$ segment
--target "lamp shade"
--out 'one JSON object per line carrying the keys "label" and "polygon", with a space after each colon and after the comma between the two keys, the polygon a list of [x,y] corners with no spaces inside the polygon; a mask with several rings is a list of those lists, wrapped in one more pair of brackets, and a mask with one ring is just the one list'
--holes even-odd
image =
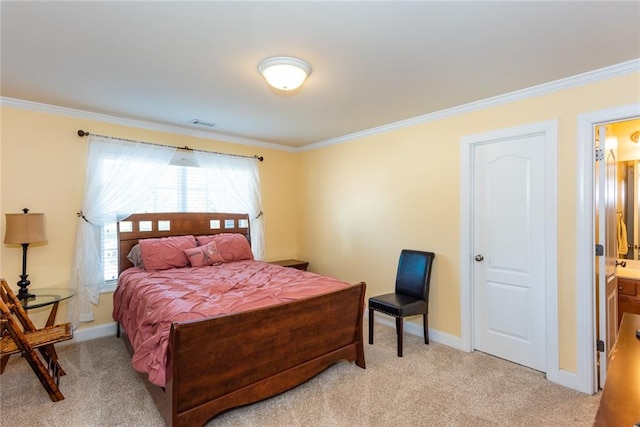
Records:
{"label": "lamp shade", "polygon": [[6,229],[4,243],[15,244],[46,242],[46,237],[44,227],[44,214],[40,213],[18,213],[14,214],[6,214]]}
{"label": "lamp shade", "polygon": [[258,69],[269,85],[277,89],[287,91],[296,89],[302,84],[311,72],[311,66],[306,62],[300,59],[292,57],[272,57],[264,60],[259,64]]}

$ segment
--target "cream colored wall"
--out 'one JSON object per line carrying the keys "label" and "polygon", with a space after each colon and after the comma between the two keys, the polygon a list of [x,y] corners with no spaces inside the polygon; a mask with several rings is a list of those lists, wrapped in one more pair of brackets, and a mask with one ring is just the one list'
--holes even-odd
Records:
{"label": "cream colored wall", "polygon": [[558,119],[558,224],[559,350],[560,368],[572,372],[577,371],[576,312],[576,182],[577,118],[581,113],[640,102],[640,75],[634,74],[508,104],[414,126],[301,153],[300,172],[302,192],[300,207],[299,256],[312,262],[309,268],[354,282],[366,280],[368,296],[392,291],[399,252],[403,248],[430,250],[437,254],[431,283],[430,302],[430,328],[455,336],[460,337],[460,213],[460,140],[467,135],[554,119]]}
{"label": "cream colored wall", "polygon": [[[0,211],[2,215],[2,237],[5,225],[4,213],[18,212],[26,206],[33,212],[44,212],[48,243],[29,246],[27,271],[33,288],[48,287],[68,287],[77,221],[76,212],[81,209],[83,196],[87,150],[87,138],[77,137],[76,130],[81,129],[95,133],[131,139],[245,155],[259,154],[266,158],[259,166],[265,220],[266,260],[295,257],[297,245],[296,153],[252,147],[129,127],[101,122],[7,107],[2,107],[0,114],[2,122],[1,135]],[[5,277],[14,288],[21,270],[22,252],[20,246],[3,244],[0,250],[0,277]],[[99,305],[95,307],[95,321],[83,324],[83,328],[95,326],[112,321],[112,293],[101,294]],[[48,308],[31,311],[37,325],[45,322]],[[66,319],[66,307],[60,306],[58,321]]]}
{"label": "cream colored wall", "polygon": [[[258,154],[266,156],[260,168],[265,216],[266,256],[268,260],[297,257],[310,261],[310,270],[336,276],[352,282],[367,281],[369,296],[392,290],[398,254],[402,248],[427,249],[437,253],[430,297],[430,326],[444,333],[460,337],[459,216],[460,139],[466,135],[557,118],[559,124],[558,253],[560,369],[576,372],[577,355],[576,330],[576,159],[577,117],[582,113],[640,102],[640,75],[634,74],[546,95],[300,153],[294,153],[250,147],[8,107],[1,107],[0,184],[0,207],[2,213],[17,212],[24,207],[45,213],[49,242],[44,245],[34,245],[29,251],[29,272],[33,287],[67,286],[69,277],[77,219],[75,214],[81,207],[86,157],[86,141],[75,134],[79,128],[95,133],[154,142],[242,154]],[[0,251],[0,274],[13,283],[18,280],[21,258],[19,247],[4,245]],[[103,294],[95,310],[96,320],[82,327],[96,326],[111,321],[111,294]],[[43,323],[47,309],[37,314]],[[57,320],[66,317],[62,308]]]}

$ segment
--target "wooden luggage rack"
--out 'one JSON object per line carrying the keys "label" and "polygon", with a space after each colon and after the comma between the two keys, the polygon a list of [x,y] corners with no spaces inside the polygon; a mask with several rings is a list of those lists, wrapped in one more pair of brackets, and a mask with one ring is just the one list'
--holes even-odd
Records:
{"label": "wooden luggage rack", "polygon": [[53,401],[63,400],[64,396],[59,389],[59,377],[66,374],[59,363],[54,344],[63,341],[71,339],[73,334],[70,323],[48,326],[38,330],[29,318],[24,308],[5,280],[0,278],[0,375],[4,372],[10,355],[21,353],[28,363]]}

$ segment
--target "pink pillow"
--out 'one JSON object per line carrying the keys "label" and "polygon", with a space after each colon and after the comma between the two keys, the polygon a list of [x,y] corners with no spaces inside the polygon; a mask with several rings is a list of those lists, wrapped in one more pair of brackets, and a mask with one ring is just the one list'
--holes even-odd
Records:
{"label": "pink pillow", "polygon": [[199,245],[205,245],[213,241],[215,242],[219,253],[225,262],[229,262],[243,260],[253,260],[254,258],[247,238],[243,234],[227,233],[223,233],[219,234],[206,236],[196,236]]}
{"label": "pink pillow", "polygon": [[224,260],[219,252],[215,241],[211,241],[205,245],[184,250],[184,252],[188,258],[192,267],[208,266],[223,263]]}
{"label": "pink pillow", "polygon": [[190,262],[183,250],[197,247],[197,243],[195,237],[190,234],[185,236],[175,236],[163,238],[147,239],[143,239],[139,240],[142,259],[146,270],[162,270],[172,268],[178,268],[187,266]]}

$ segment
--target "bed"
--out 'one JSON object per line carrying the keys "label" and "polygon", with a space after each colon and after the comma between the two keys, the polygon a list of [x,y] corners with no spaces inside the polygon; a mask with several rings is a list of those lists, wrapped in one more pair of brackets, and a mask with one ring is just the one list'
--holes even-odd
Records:
{"label": "bed", "polygon": [[[262,275],[288,277],[287,289],[298,287],[311,289],[319,279],[325,289],[291,299],[287,296],[281,299],[282,290],[277,291],[279,303],[264,305],[264,300],[255,309],[250,305],[232,313],[227,310],[210,315],[199,309],[197,318],[185,319],[179,315],[162,313],[159,317],[168,320],[163,372],[157,374],[152,382],[148,373],[141,374],[166,424],[172,426],[200,426],[223,411],[271,397],[299,385],[340,361],[354,362],[358,367],[365,368],[362,322],[364,310],[365,283],[350,284],[334,279],[258,261],[241,260],[213,265],[210,269],[227,268],[242,272],[249,282]],[[143,273],[127,257],[133,247],[143,239],[153,239],[176,236],[219,236],[240,235],[250,242],[249,218],[246,214],[200,213],[172,213],[168,214],[134,214],[118,225],[120,280],[114,296],[114,318],[118,323],[118,334],[122,331],[134,361],[141,339],[127,317],[150,309],[143,297],[130,295],[128,305],[124,296],[128,287],[121,282],[127,276],[137,277]],[[180,268],[180,275],[192,268],[194,274],[207,266]],[[173,299],[181,304],[183,300],[178,296]],[[233,305],[242,300],[236,296]],[[227,296],[215,294],[215,299]]]}

